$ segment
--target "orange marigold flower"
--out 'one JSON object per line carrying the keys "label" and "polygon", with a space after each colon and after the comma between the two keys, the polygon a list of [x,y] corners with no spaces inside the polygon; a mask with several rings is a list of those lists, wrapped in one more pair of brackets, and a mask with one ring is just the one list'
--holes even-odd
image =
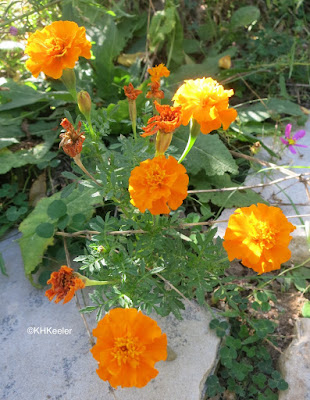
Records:
{"label": "orange marigold flower", "polygon": [[170,71],[167,68],[163,63],[159,64],[159,65],[152,68],[150,68],[146,71],[150,74],[151,78],[151,81],[154,82],[159,82],[161,77],[167,77],[170,75]]}
{"label": "orange marigold flower", "polygon": [[152,82],[147,85],[150,86],[150,91],[147,92],[146,97],[146,98],[159,99],[163,99],[164,97],[164,93],[161,89],[160,91],[160,83],[156,81]]}
{"label": "orange marigold flower", "polygon": [[154,320],[133,308],[121,309],[123,308],[115,308],[108,312],[93,331],[93,335],[97,338],[97,343],[91,350],[93,356],[99,363],[97,373],[100,378],[105,381],[109,381],[112,387],[117,388],[117,386],[126,387],[144,387],[149,381],[157,376],[158,372],[154,367],[155,363],[161,360],[165,360],[167,356],[167,339],[166,334],[162,334],[161,329]]}
{"label": "orange marigold flower", "polygon": [[64,69],[68,68],[72,69],[80,56],[84,57],[88,59],[91,57],[90,49],[92,44],[86,39],[85,31],[85,27],[79,27],[75,22],[69,21],[56,21],[41,30],[38,30],[29,37],[25,51],[30,57],[26,62],[26,66],[30,71],[34,77],[38,76],[40,72],[44,72],[48,76],[58,80],[61,77]]}
{"label": "orange marigold flower", "polygon": [[69,122],[67,118],[64,118],[60,124],[66,131],[60,134],[60,136],[62,139],[58,147],[62,147],[66,154],[73,158],[82,151],[82,146],[85,139],[84,132],[80,133],[81,121],[79,121],[77,131],[75,130],[73,125]]}
{"label": "orange marigold flower", "polygon": [[288,248],[289,243],[292,238],[289,234],[295,230],[295,226],[290,223],[279,208],[259,203],[249,207],[239,208],[230,216],[227,229],[224,238],[223,246],[227,252],[230,261],[236,258],[241,260],[244,265],[252,269],[260,274],[274,270],[279,269],[281,264],[289,260],[291,256],[291,252]]}
{"label": "orange marigold flower", "polygon": [[174,157],[170,156],[167,158],[163,155],[142,162],[131,171],[131,175],[129,181],[129,190],[131,198],[131,203],[143,213],[148,209],[153,215],[168,214],[171,210],[175,210],[180,207],[187,194],[187,190],[189,179],[184,166],[178,163]]}
{"label": "orange marigold flower", "polygon": [[63,300],[63,304],[69,302],[73,297],[76,291],[85,287],[84,283],[74,271],[73,269],[63,265],[59,271],[52,272],[51,276],[47,283],[52,285],[52,288],[46,291],[45,295],[46,295],[51,302],[56,295],[55,304]]}
{"label": "orange marigold flower", "polygon": [[148,120],[147,127],[143,128],[144,132],[141,136],[144,137],[152,135],[158,132],[158,130],[165,133],[171,133],[175,130],[181,125],[182,121],[182,112],[181,107],[172,107],[168,105],[160,105],[156,100],[154,103],[159,115],[156,115]]}
{"label": "orange marigold flower", "polygon": [[237,117],[237,111],[232,108],[228,109],[228,100],[234,93],[233,89],[226,90],[216,81],[209,77],[193,80],[185,80],[185,83],[178,89],[173,98],[174,102],[174,106],[182,106],[183,113],[182,124],[187,125],[191,118],[195,119],[200,126],[201,132],[206,134],[223,126],[223,130],[227,130],[230,125]]}
{"label": "orange marigold flower", "polygon": [[132,84],[130,82],[128,86],[124,86],[124,90],[125,94],[127,97],[129,101],[134,101],[142,92],[143,91],[134,88]]}

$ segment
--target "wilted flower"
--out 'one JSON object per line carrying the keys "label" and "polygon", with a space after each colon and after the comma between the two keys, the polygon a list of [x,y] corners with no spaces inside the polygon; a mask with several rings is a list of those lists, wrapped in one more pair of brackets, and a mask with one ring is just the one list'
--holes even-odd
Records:
{"label": "wilted flower", "polygon": [[292,238],[289,234],[295,230],[295,226],[290,223],[279,208],[259,203],[248,207],[239,208],[230,216],[224,239],[223,246],[227,252],[230,261],[236,258],[241,260],[244,265],[252,269],[260,274],[274,270],[279,269],[283,263],[289,260],[291,256],[291,251],[287,248]]}
{"label": "wilted flower", "polygon": [[182,119],[182,112],[181,107],[172,107],[168,105],[161,105],[156,101],[154,102],[157,111],[158,111],[159,115],[156,115],[149,119],[146,127],[144,129],[143,127],[144,133],[140,136],[144,137],[152,135],[156,133],[160,130],[161,132],[168,133],[172,133],[181,125]]}
{"label": "wilted flower", "polygon": [[155,363],[161,360],[165,360],[167,356],[167,339],[166,334],[162,334],[161,329],[154,320],[133,308],[122,309],[116,308],[108,312],[93,331],[93,335],[97,338],[97,343],[91,350],[93,356],[98,362],[97,374],[101,379],[110,383],[112,387],[117,388],[117,386],[126,387],[144,387],[149,381],[157,376],[158,372],[154,367]]}
{"label": "wilted flower", "polygon": [[183,201],[187,196],[187,190],[189,179],[184,166],[178,163],[174,157],[170,156],[167,158],[163,155],[150,159],[148,159],[132,170],[129,180],[129,191],[131,199],[131,203],[143,213],[148,209],[152,215],[167,214],[172,210],[175,210],[180,207]]}
{"label": "wilted flower", "polygon": [[124,86],[124,90],[125,94],[129,101],[133,101],[137,99],[138,95],[142,94],[142,91],[134,88],[132,84],[130,82],[128,86]]}
{"label": "wilted flower", "polygon": [[81,121],[79,121],[77,130],[75,130],[73,125],[69,122],[67,118],[65,118],[61,121],[61,125],[66,131],[60,134],[60,136],[62,139],[58,147],[62,147],[66,154],[73,158],[77,155],[82,152],[82,146],[85,139],[84,132],[80,133]]}
{"label": "wilted flower", "polygon": [[74,21],[56,21],[48,26],[31,34],[28,40],[25,52],[30,57],[26,62],[26,66],[35,78],[42,72],[55,79],[59,79],[62,75],[64,69],[70,69],[74,68],[76,62],[80,56],[89,59],[91,56],[90,50],[91,44],[86,38],[85,27],[79,27]]}
{"label": "wilted flower", "polygon": [[46,295],[51,302],[56,295],[55,304],[63,300],[63,304],[69,302],[73,297],[76,291],[85,287],[85,284],[81,278],[80,280],[79,274],[75,273],[73,269],[63,265],[59,271],[52,272],[51,276],[47,283],[52,285],[52,288],[46,291],[45,295]]}
{"label": "wilted flower", "polygon": [[185,80],[185,82],[176,92],[172,99],[174,102],[174,106],[182,106],[183,115],[182,120],[182,124],[186,126],[192,118],[194,120],[200,125],[200,129],[202,133],[206,134],[223,126],[225,131],[237,117],[237,112],[234,108],[228,109],[228,99],[233,95],[234,91],[232,90],[226,90],[216,81],[209,77],[193,80]]}
{"label": "wilted flower", "polygon": [[289,149],[291,153],[296,154],[296,149],[295,151],[294,146],[297,147],[301,147],[306,148],[309,146],[297,144],[296,141],[304,137],[306,133],[306,131],[304,130],[300,130],[296,132],[292,137],[291,134],[292,125],[287,123],[285,130],[285,138],[280,137],[280,139],[284,145],[285,144]]}
{"label": "wilted flower", "polygon": [[148,84],[149,87],[150,85],[150,89],[146,94],[146,98],[157,99],[163,99],[164,97],[164,93],[161,89],[160,91],[160,83],[157,81],[155,81]]}
{"label": "wilted flower", "polygon": [[163,63],[159,64],[159,65],[152,68],[150,68],[146,71],[150,74],[151,78],[151,81],[154,82],[159,82],[161,77],[167,77],[170,75],[170,71],[167,68]]}

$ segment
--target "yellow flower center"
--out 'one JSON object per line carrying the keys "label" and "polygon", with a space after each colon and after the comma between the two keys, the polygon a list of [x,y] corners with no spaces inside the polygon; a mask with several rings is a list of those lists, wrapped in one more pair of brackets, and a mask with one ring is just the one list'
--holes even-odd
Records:
{"label": "yellow flower center", "polygon": [[273,247],[275,245],[276,239],[276,234],[278,231],[270,226],[269,224],[263,221],[257,221],[254,216],[251,221],[252,229],[250,233],[250,234],[254,243],[255,242],[261,249],[261,250],[265,249],[269,249]]}
{"label": "yellow flower center", "polygon": [[112,352],[113,357],[117,360],[118,365],[125,364],[128,362],[133,366],[139,365],[139,357],[144,350],[145,350],[145,346],[141,345],[138,338],[127,335],[124,337],[116,338],[114,342],[114,346]]}
{"label": "yellow flower center", "polygon": [[293,139],[288,139],[288,140],[289,145],[293,145],[297,142]]}
{"label": "yellow flower center", "polygon": [[67,51],[66,44],[61,38],[50,38],[46,40],[45,43],[48,48],[47,53],[49,54],[47,55],[59,57],[63,56],[66,52]]}

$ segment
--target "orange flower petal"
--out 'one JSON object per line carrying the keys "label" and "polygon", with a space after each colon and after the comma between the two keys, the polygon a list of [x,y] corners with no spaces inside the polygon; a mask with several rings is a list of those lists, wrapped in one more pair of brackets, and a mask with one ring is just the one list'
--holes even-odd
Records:
{"label": "orange flower petal", "polygon": [[170,74],[170,72],[164,64],[158,64],[160,65],[148,69],[148,73],[150,74],[152,83],[153,82],[157,82],[161,80],[159,79],[162,77],[168,77]]}
{"label": "orange flower petal", "polygon": [[234,94],[233,90],[226,90],[216,81],[209,77],[193,80],[186,80],[184,84],[179,88],[173,97],[174,106],[182,106],[183,115],[182,118],[182,124],[186,126],[191,118],[195,119],[201,127],[201,132],[207,134],[213,130],[220,128],[223,125],[224,130],[228,129],[229,125],[237,118],[237,112],[233,109],[228,109],[228,99]]}
{"label": "orange flower petal", "polygon": [[178,163],[174,157],[169,156],[168,159],[164,156],[157,157],[144,161],[137,167],[132,170],[129,182],[129,191],[131,199],[131,203],[143,213],[147,208],[153,215],[166,214],[170,213],[170,208],[175,209],[179,207],[187,196],[188,178],[185,167]]}
{"label": "orange flower petal", "polygon": [[86,38],[85,27],[79,27],[74,21],[56,21],[44,28],[40,31],[38,30],[29,37],[26,47],[25,52],[30,58],[26,61],[26,66],[36,78],[41,71],[55,79],[59,79],[62,75],[62,71],[67,68],[74,68],[76,62],[80,56],[90,59],[91,55],[90,50],[91,44]]}
{"label": "orange flower petal", "polygon": [[252,269],[260,274],[281,268],[281,264],[289,260],[291,253],[287,247],[291,239],[290,233],[296,228],[286,218],[282,211],[278,208],[259,203],[252,206],[237,209],[234,214],[230,217],[224,239],[223,246],[227,252],[229,260],[232,261],[234,258],[241,259],[243,264]]}
{"label": "orange flower petal", "polygon": [[99,363],[97,371],[98,376],[105,381],[108,381],[115,389],[119,386],[124,387],[143,387],[159,373],[154,367],[155,363],[161,360],[165,360],[167,356],[167,336],[163,334],[155,321],[139,312],[135,309],[125,309],[117,308],[109,311],[93,331],[94,336],[97,337],[97,343],[91,350],[94,357]]}

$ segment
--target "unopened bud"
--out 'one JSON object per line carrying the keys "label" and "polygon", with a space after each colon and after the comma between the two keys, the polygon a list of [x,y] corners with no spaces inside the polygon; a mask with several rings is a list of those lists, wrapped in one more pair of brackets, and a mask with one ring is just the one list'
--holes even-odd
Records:
{"label": "unopened bud", "polygon": [[80,111],[87,119],[90,117],[91,107],[92,101],[91,103],[91,98],[88,92],[83,90],[78,93],[77,98],[78,106]]}

